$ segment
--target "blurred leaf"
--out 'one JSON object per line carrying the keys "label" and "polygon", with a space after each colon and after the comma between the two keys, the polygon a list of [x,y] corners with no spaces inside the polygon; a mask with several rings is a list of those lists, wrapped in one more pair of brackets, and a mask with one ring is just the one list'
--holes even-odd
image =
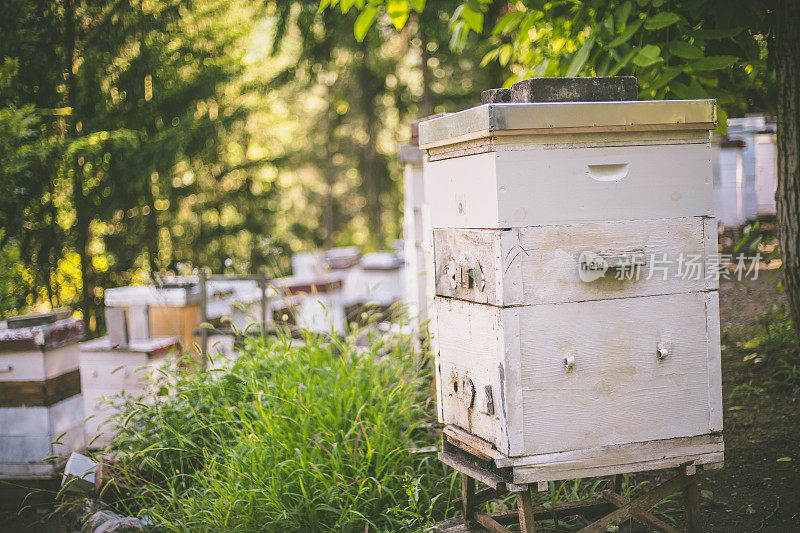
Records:
{"label": "blurred leaf", "polygon": [[378,9],[375,5],[370,5],[361,12],[355,22],[354,27],[354,35],[359,42],[363,41],[368,31],[374,22],[378,13]]}
{"label": "blurred leaf", "polygon": [[743,28],[731,28],[729,29],[703,29],[692,32],[692,35],[697,38],[714,40],[732,38],[741,32]]}
{"label": "blurred leaf", "polygon": [[620,59],[616,66],[609,71],[607,75],[612,76],[616,75],[620,70],[626,66],[637,53],[638,50],[635,48],[630,50],[627,54]]}
{"label": "blurred leaf", "polygon": [[525,13],[522,11],[511,11],[499,19],[492,32],[494,34],[502,34],[507,33],[514,29],[523,20]]}
{"label": "blurred leaf", "polygon": [[585,64],[594,45],[596,37],[591,35],[583,44],[573,58],[565,74],[566,77],[575,77]]}
{"label": "blurred leaf", "polygon": [[505,66],[507,65],[511,57],[513,50],[512,46],[509,44],[505,44],[499,48],[499,61],[500,65]]}
{"label": "blurred leaf", "polygon": [[671,12],[662,12],[646,19],[644,25],[645,29],[650,30],[657,30],[665,28],[679,21],[680,17],[676,14]]}
{"label": "blurred leaf", "polygon": [[643,68],[651,66],[664,60],[660,56],[661,49],[657,45],[648,44],[641,48],[633,59],[634,64]]}
{"label": "blurred leaf", "polygon": [[650,84],[648,88],[655,90],[660,88],[667,84],[683,72],[683,69],[679,67],[669,67],[651,84]]}
{"label": "blurred leaf", "polygon": [[483,28],[484,15],[480,8],[476,10],[469,4],[462,4],[463,8],[460,13],[461,18],[464,22],[467,28],[472,30],[477,33],[481,33]]}
{"label": "blurred leaf", "polygon": [[737,60],[736,56],[725,55],[721,56],[711,56],[705,57],[691,63],[691,65],[695,70],[706,71],[717,70],[727,68],[734,64]]}
{"label": "blurred leaf", "polygon": [[414,10],[419,13],[422,13],[424,9],[426,4],[426,0],[409,0],[409,3]]}
{"label": "blurred leaf", "polygon": [[674,41],[669,45],[669,49],[672,54],[685,59],[698,59],[703,57],[703,51],[696,47],[684,41]]}
{"label": "blurred leaf", "polygon": [[628,41],[636,32],[640,28],[642,24],[642,20],[637,20],[629,24],[628,24],[623,32],[618,36],[610,42],[608,43],[607,48],[614,48]]}
{"label": "blurred leaf", "polygon": [[407,21],[409,16],[409,4],[407,0],[386,0],[386,9],[394,27],[398,30],[402,29]]}

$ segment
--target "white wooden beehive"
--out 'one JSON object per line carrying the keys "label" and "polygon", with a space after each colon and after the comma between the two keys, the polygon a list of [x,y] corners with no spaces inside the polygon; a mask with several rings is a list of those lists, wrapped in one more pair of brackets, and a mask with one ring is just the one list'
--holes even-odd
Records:
{"label": "white wooden beehive", "polygon": [[79,369],[84,411],[86,416],[85,429],[87,446],[93,449],[100,448],[109,443],[114,435],[116,424],[121,422],[118,408],[114,404],[114,398],[124,395],[135,398],[144,396],[152,382],[151,375],[156,368],[166,362],[168,356],[177,354],[180,350],[179,337],[160,337],[144,340],[133,340],[124,346],[113,346],[107,336],[80,343]]}
{"label": "white wooden beehive", "polygon": [[415,329],[419,330],[426,325],[431,313],[432,300],[429,296],[429,277],[432,277],[427,255],[425,250],[429,240],[425,238],[426,232],[423,216],[423,209],[425,202],[423,172],[423,154],[416,144],[406,144],[399,147],[398,156],[404,167],[404,214],[403,227],[404,231],[405,281],[406,293],[404,299],[407,304]]}
{"label": "white wooden beehive", "polygon": [[[54,474],[70,453],[85,446],[83,426],[84,415],[78,364],[78,342],[83,338],[84,330],[82,321],[69,317],[25,327],[8,327],[0,324],[0,478],[27,478],[48,477]],[[61,457],[61,461],[57,459],[45,461],[48,457]],[[53,316],[38,315],[46,320]]]}
{"label": "white wooden beehive", "polygon": [[758,216],[776,216],[776,206],[775,197],[777,182],[777,154],[775,133],[763,133],[754,135],[756,170],[756,190],[757,210]]}
{"label": "white wooden beehive", "polygon": [[[492,458],[497,469],[511,468],[510,481],[518,484],[676,466],[686,463],[720,466],[723,455],[719,325],[717,283],[708,263],[717,250],[709,133],[717,121],[714,100],[487,104],[420,124],[420,147],[427,151],[426,179],[433,231],[436,293],[437,391],[440,418],[453,442]],[[691,276],[681,275],[680,256],[697,264]]]}

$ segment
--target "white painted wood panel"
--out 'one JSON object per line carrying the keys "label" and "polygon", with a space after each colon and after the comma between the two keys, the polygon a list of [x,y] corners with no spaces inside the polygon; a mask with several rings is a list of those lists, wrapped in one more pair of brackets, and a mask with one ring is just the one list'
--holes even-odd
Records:
{"label": "white painted wood panel", "polygon": [[[710,432],[709,350],[706,329],[706,306],[709,294],[697,293],[524,307],[520,315],[522,384],[525,412],[523,424],[529,437],[519,456],[705,434]],[[574,357],[574,367],[565,368],[564,357]],[[657,356],[660,346],[669,352],[662,360]]]}
{"label": "white painted wood panel", "polygon": [[79,365],[78,363],[79,355],[79,343],[72,344],[51,349],[46,351],[44,359],[45,369],[45,378],[52,378],[77,369]]}
{"label": "white painted wood panel", "polygon": [[707,366],[709,413],[709,430],[720,433],[723,429],[721,358],[720,314],[719,305],[719,294],[715,292],[709,292],[706,302],[707,334],[708,338],[708,368]]}
{"label": "white painted wood panel", "polygon": [[0,381],[42,381],[49,378],[53,378],[78,368],[78,355],[79,351],[77,342],[43,351],[37,350],[4,353],[0,353]]}
{"label": "white painted wood panel", "polygon": [[85,431],[88,447],[97,448],[108,443],[113,436],[115,426],[122,421],[118,407],[122,400],[119,395],[123,395],[137,399],[146,393],[145,387],[121,390],[117,388],[108,388],[104,389],[98,388],[83,391],[84,403],[84,410],[86,415],[85,424]]}
{"label": "white painted wood panel", "polygon": [[744,172],[742,160],[741,147],[727,146],[718,148],[714,177],[714,190],[715,216],[724,227],[734,228],[743,225],[746,221],[744,210]]}
{"label": "white painted wood panel", "polygon": [[[0,473],[4,471],[3,464],[24,463],[37,463],[48,457],[55,455],[65,457],[73,451],[79,450],[85,446],[85,438],[83,424],[79,424],[66,429],[57,435],[33,435],[11,436],[0,436]],[[53,444],[57,439],[59,444]]]}
{"label": "white painted wood panel", "polygon": [[152,370],[159,364],[163,362],[163,357],[151,360],[146,353],[116,350],[105,352],[82,352],[80,365],[81,373],[81,386],[84,391],[99,388],[117,388],[122,389],[131,387],[139,388],[145,385]]}
{"label": "white painted wood panel", "polygon": [[[514,457],[709,434],[722,430],[717,292],[697,292],[680,294],[502,308],[440,297],[436,299],[440,407],[444,423],[456,425],[494,444],[501,452]],[[452,386],[468,377],[473,381],[476,394],[472,410],[466,408],[462,392]],[[496,416],[488,417],[480,411],[485,386],[492,388]],[[565,357],[574,362],[570,369],[565,367]],[[659,360],[659,347],[668,354]]]}
{"label": "white painted wood panel", "polygon": [[48,435],[50,429],[48,407],[14,407],[12,408],[0,408],[0,436]]}
{"label": "white painted wood panel", "polygon": [[[706,262],[709,255],[716,252],[717,233],[716,224],[703,216],[652,221],[627,221],[527,227],[510,230],[472,230],[440,229],[434,231],[436,263],[436,291],[438,295],[494,305],[527,305],[681,293],[714,289],[719,283],[706,271]],[[647,263],[637,271],[610,269],[601,277],[590,282],[583,281],[579,273],[581,253],[624,254],[633,251],[642,253]],[[454,284],[450,276],[450,263],[472,269],[476,263],[480,264],[486,281],[484,289]]]}
{"label": "white painted wood panel", "polygon": [[0,436],[56,436],[74,426],[82,423],[84,418],[83,411],[83,397],[79,394],[48,407],[26,407],[0,408]]}
{"label": "white painted wood panel", "polygon": [[[438,324],[437,336],[439,359],[437,367],[438,373],[438,382],[437,386],[445,424],[453,424],[490,442],[502,450],[508,448],[504,427],[503,394],[504,386],[501,382],[503,358],[502,348],[504,340],[501,334],[501,309],[490,306],[470,304],[456,300],[436,298],[435,305]],[[472,410],[465,404],[465,380],[471,380],[475,391]],[[486,401],[485,386],[492,387],[494,414],[489,415],[482,409]]]}
{"label": "white painted wood panel", "polygon": [[777,181],[777,154],[774,134],[755,134],[754,139],[755,144],[756,186],[756,194],[757,212],[759,216],[768,216],[776,214],[776,208],[775,197]]}
{"label": "white painted wood panel", "polygon": [[23,351],[19,352],[0,353],[0,380],[5,381],[40,381],[45,379],[45,373],[44,356],[42,352],[38,351]]}
{"label": "white painted wood panel", "polygon": [[57,403],[49,407],[49,424],[51,429],[51,433],[57,436],[70,428],[77,426],[82,425],[85,418],[83,399],[81,393],[72,397]]}
{"label": "white painted wood panel", "polygon": [[448,227],[482,227],[489,228],[498,227],[500,214],[498,207],[497,190],[496,153],[484,153],[476,155],[434,162],[424,163],[426,200],[430,207],[429,211],[431,228]]}
{"label": "white painted wood panel", "polygon": [[645,220],[694,216],[713,216],[713,190],[710,147],[707,143],[670,145],[524,150],[485,153],[426,163],[426,173],[433,228],[499,228],[612,220]]}

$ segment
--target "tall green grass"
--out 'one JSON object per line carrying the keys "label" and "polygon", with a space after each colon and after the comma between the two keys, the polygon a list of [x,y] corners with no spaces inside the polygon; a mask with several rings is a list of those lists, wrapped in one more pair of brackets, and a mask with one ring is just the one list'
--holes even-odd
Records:
{"label": "tall green grass", "polygon": [[412,449],[436,443],[428,427],[435,419],[431,396],[431,364],[409,338],[373,334],[360,342],[307,336],[303,343],[282,336],[252,342],[229,368],[199,373],[178,369],[164,373],[155,396],[143,402],[128,402],[126,418],[112,446],[118,452],[120,486],[131,487],[115,505],[124,513],[149,517],[157,531],[355,531],[421,531],[424,526],[444,517],[455,488],[455,476],[430,453],[410,453]]}

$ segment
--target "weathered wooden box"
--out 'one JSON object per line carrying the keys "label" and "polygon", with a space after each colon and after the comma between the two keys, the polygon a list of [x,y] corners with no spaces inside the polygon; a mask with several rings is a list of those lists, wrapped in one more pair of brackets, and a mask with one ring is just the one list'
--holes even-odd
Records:
{"label": "weathered wooden box", "polygon": [[[83,426],[84,415],[78,364],[78,343],[84,336],[83,322],[70,317],[64,318],[48,314],[39,316],[39,320],[31,325],[0,325],[0,478],[31,478],[52,476],[70,453],[85,446]],[[50,457],[62,458],[46,461]]]}
{"label": "weathered wooden box", "polygon": [[85,429],[87,446],[94,449],[106,445],[114,435],[114,429],[118,420],[119,411],[113,404],[114,398],[124,394],[131,397],[140,397],[146,393],[151,383],[151,373],[160,365],[164,364],[170,354],[174,355],[181,350],[178,337],[161,337],[145,340],[131,341],[123,346],[113,346],[108,337],[101,337],[80,344],[79,369],[83,403],[82,409],[86,416]]}
{"label": "weathered wooden box", "polygon": [[719,466],[723,461],[719,320],[716,270],[717,232],[713,214],[713,187],[709,133],[717,120],[714,101],[689,101],[532,103],[487,104],[420,124],[420,147],[427,151],[426,174],[434,239],[438,404],[451,443],[491,458],[498,469],[511,469],[509,481],[517,484],[669,467],[689,463]]}

